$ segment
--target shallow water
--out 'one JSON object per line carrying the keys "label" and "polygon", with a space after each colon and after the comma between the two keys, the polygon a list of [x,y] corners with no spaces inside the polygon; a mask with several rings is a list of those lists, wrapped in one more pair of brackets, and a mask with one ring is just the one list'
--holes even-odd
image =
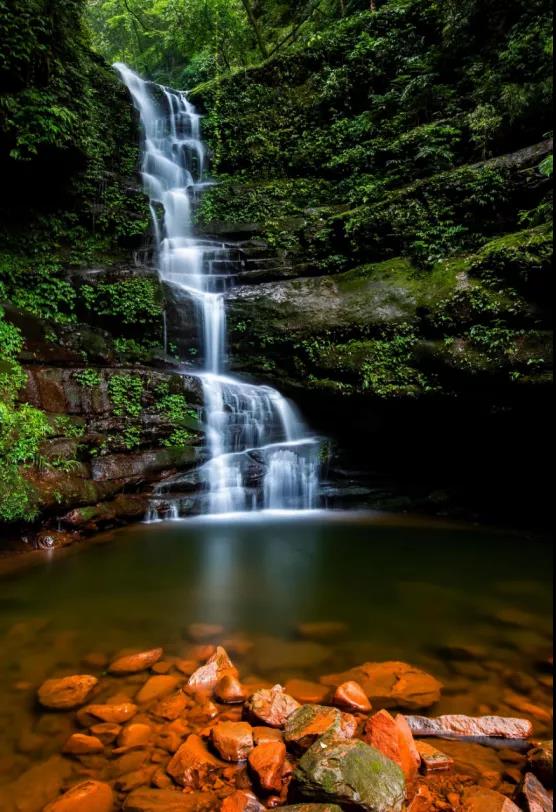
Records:
{"label": "shallow water", "polygon": [[[425,668],[447,683],[447,691],[439,711],[480,712],[485,709],[510,712],[503,699],[506,678],[513,684],[520,673],[541,682],[528,695],[532,701],[545,703],[547,660],[551,649],[552,547],[547,541],[481,528],[375,514],[314,514],[293,517],[251,515],[134,526],[99,536],[94,542],[76,546],[61,554],[39,554],[40,564],[0,576],[0,723],[5,731],[0,757],[19,752],[3,778],[0,758],[0,783],[46,753],[22,753],[21,740],[40,720],[34,705],[35,689],[46,676],[82,672],[81,657],[92,650],[110,655],[123,647],[164,645],[170,654],[187,656],[187,625],[196,622],[222,624],[226,629],[219,639],[241,636],[250,640],[249,650],[235,656],[243,676],[254,675],[275,681],[294,676],[315,677],[371,660],[402,659]],[[332,643],[301,641],[295,631],[300,622],[341,621],[349,628],[345,636]],[[445,650],[447,646],[482,646],[475,662]]]}

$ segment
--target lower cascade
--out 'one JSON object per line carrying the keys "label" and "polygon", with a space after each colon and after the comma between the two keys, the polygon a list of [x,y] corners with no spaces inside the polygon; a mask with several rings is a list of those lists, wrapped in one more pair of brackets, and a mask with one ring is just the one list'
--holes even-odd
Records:
{"label": "lower cascade", "polygon": [[176,519],[191,509],[190,491],[196,486],[204,485],[200,511],[207,514],[221,514],[260,510],[309,510],[319,506],[320,441],[309,434],[295,407],[274,388],[246,383],[226,374],[226,317],[224,296],[229,277],[225,272],[230,253],[227,245],[208,239],[198,239],[193,232],[193,215],[199,196],[206,187],[206,150],[201,137],[200,116],[183,93],[144,80],[123,64],[116,64],[116,68],[130,92],[139,112],[144,135],[142,175],[146,192],[149,196],[156,250],[156,265],[160,279],[176,292],[176,300],[185,298],[193,304],[198,320],[202,346],[203,368],[197,372],[202,384],[208,460],[198,471],[174,477],[157,487],[146,520]]}

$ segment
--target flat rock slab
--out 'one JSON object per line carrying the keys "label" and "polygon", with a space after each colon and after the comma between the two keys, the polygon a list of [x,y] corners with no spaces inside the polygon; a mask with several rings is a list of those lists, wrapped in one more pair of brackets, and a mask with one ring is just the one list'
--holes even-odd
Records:
{"label": "flat rock slab", "polygon": [[404,775],[400,768],[380,752],[358,740],[342,741],[329,740],[321,739],[302,757],[294,774],[294,784],[299,796],[319,802],[327,802],[368,812],[401,812],[405,802],[406,791]]}
{"label": "flat rock slab", "polygon": [[131,793],[126,800],[123,809],[127,812],[214,812],[218,807],[217,797],[211,793],[202,793],[184,794],[177,790],[155,789],[141,788]]}
{"label": "flat rock slab", "polygon": [[341,674],[329,675],[320,679],[323,685],[338,687],[344,683],[352,681],[357,682],[374,705],[380,708],[401,708],[413,710],[430,707],[441,699],[442,683],[422,670],[403,662],[393,661],[381,663],[373,663],[369,662]]}
{"label": "flat rock slab", "polygon": [[439,738],[495,738],[520,740],[529,738],[533,732],[533,726],[530,721],[521,719],[492,716],[487,716],[476,718],[460,715],[447,715],[434,718],[430,718],[419,716],[406,716],[407,723],[415,736],[422,737],[432,736]]}

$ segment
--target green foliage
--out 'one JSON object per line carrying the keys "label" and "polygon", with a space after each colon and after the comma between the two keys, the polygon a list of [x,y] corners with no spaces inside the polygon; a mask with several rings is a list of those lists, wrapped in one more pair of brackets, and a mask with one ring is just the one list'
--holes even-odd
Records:
{"label": "green foliage", "polygon": [[121,281],[82,285],[79,290],[85,319],[92,323],[98,322],[111,328],[117,336],[130,327],[136,328],[143,339],[151,337],[160,338],[162,330],[162,321],[163,307],[160,287],[157,281],[149,278],[133,278]]}
{"label": "green foliage", "polygon": [[85,369],[74,373],[74,378],[79,385],[85,387],[83,388],[91,389],[99,386],[101,382],[101,377],[98,371],[91,369]]}
{"label": "green foliage", "polygon": [[6,297],[16,306],[41,318],[50,319],[60,324],[68,324],[75,321],[74,309],[76,296],[73,287],[64,276],[61,264],[54,257],[47,255],[23,256],[8,251],[0,254],[0,280],[4,287]]}
{"label": "green foliage", "polygon": [[123,417],[138,418],[142,412],[143,380],[138,376],[126,374],[120,375],[113,375],[108,382],[108,393],[112,403],[114,414],[119,417]]}

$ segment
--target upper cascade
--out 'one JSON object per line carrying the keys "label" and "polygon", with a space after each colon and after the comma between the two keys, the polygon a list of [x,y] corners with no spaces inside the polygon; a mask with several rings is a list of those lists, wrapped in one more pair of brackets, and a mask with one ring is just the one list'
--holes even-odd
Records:
{"label": "upper cascade", "polygon": [[[318,438],[311,437],[294,407],[278,391],[266,386],[256,386],[226,375],[227,359],[225,292],[231,275],[224,272],[229,254],[228,246],[210,239],[199,239],[194,232],[194,212],[200,194],[207,185],[207,152],[201,137],[201,118],[183,92],[145,81],[125,65],[117,63],[116,69],[130,92],[140,116],[143,131],[142,174],[145,191],[149,198],[156,249],[156,266],[160,279],[178,293],[194,302],[200,329],[203,365],[198,373],[203,385],[208,460],[200,470],[201,479],[206,487],[201,512],[219,514],[263,509],[284,510],[312,509],[318,506],[320,444]],[[155,497],[150,512],[150,519],[158,519],[160,502],[171,503],[170,515],[177,518],[181,512],[180,485],[184,480],[180,477],[159,487],[164,499]]]}

